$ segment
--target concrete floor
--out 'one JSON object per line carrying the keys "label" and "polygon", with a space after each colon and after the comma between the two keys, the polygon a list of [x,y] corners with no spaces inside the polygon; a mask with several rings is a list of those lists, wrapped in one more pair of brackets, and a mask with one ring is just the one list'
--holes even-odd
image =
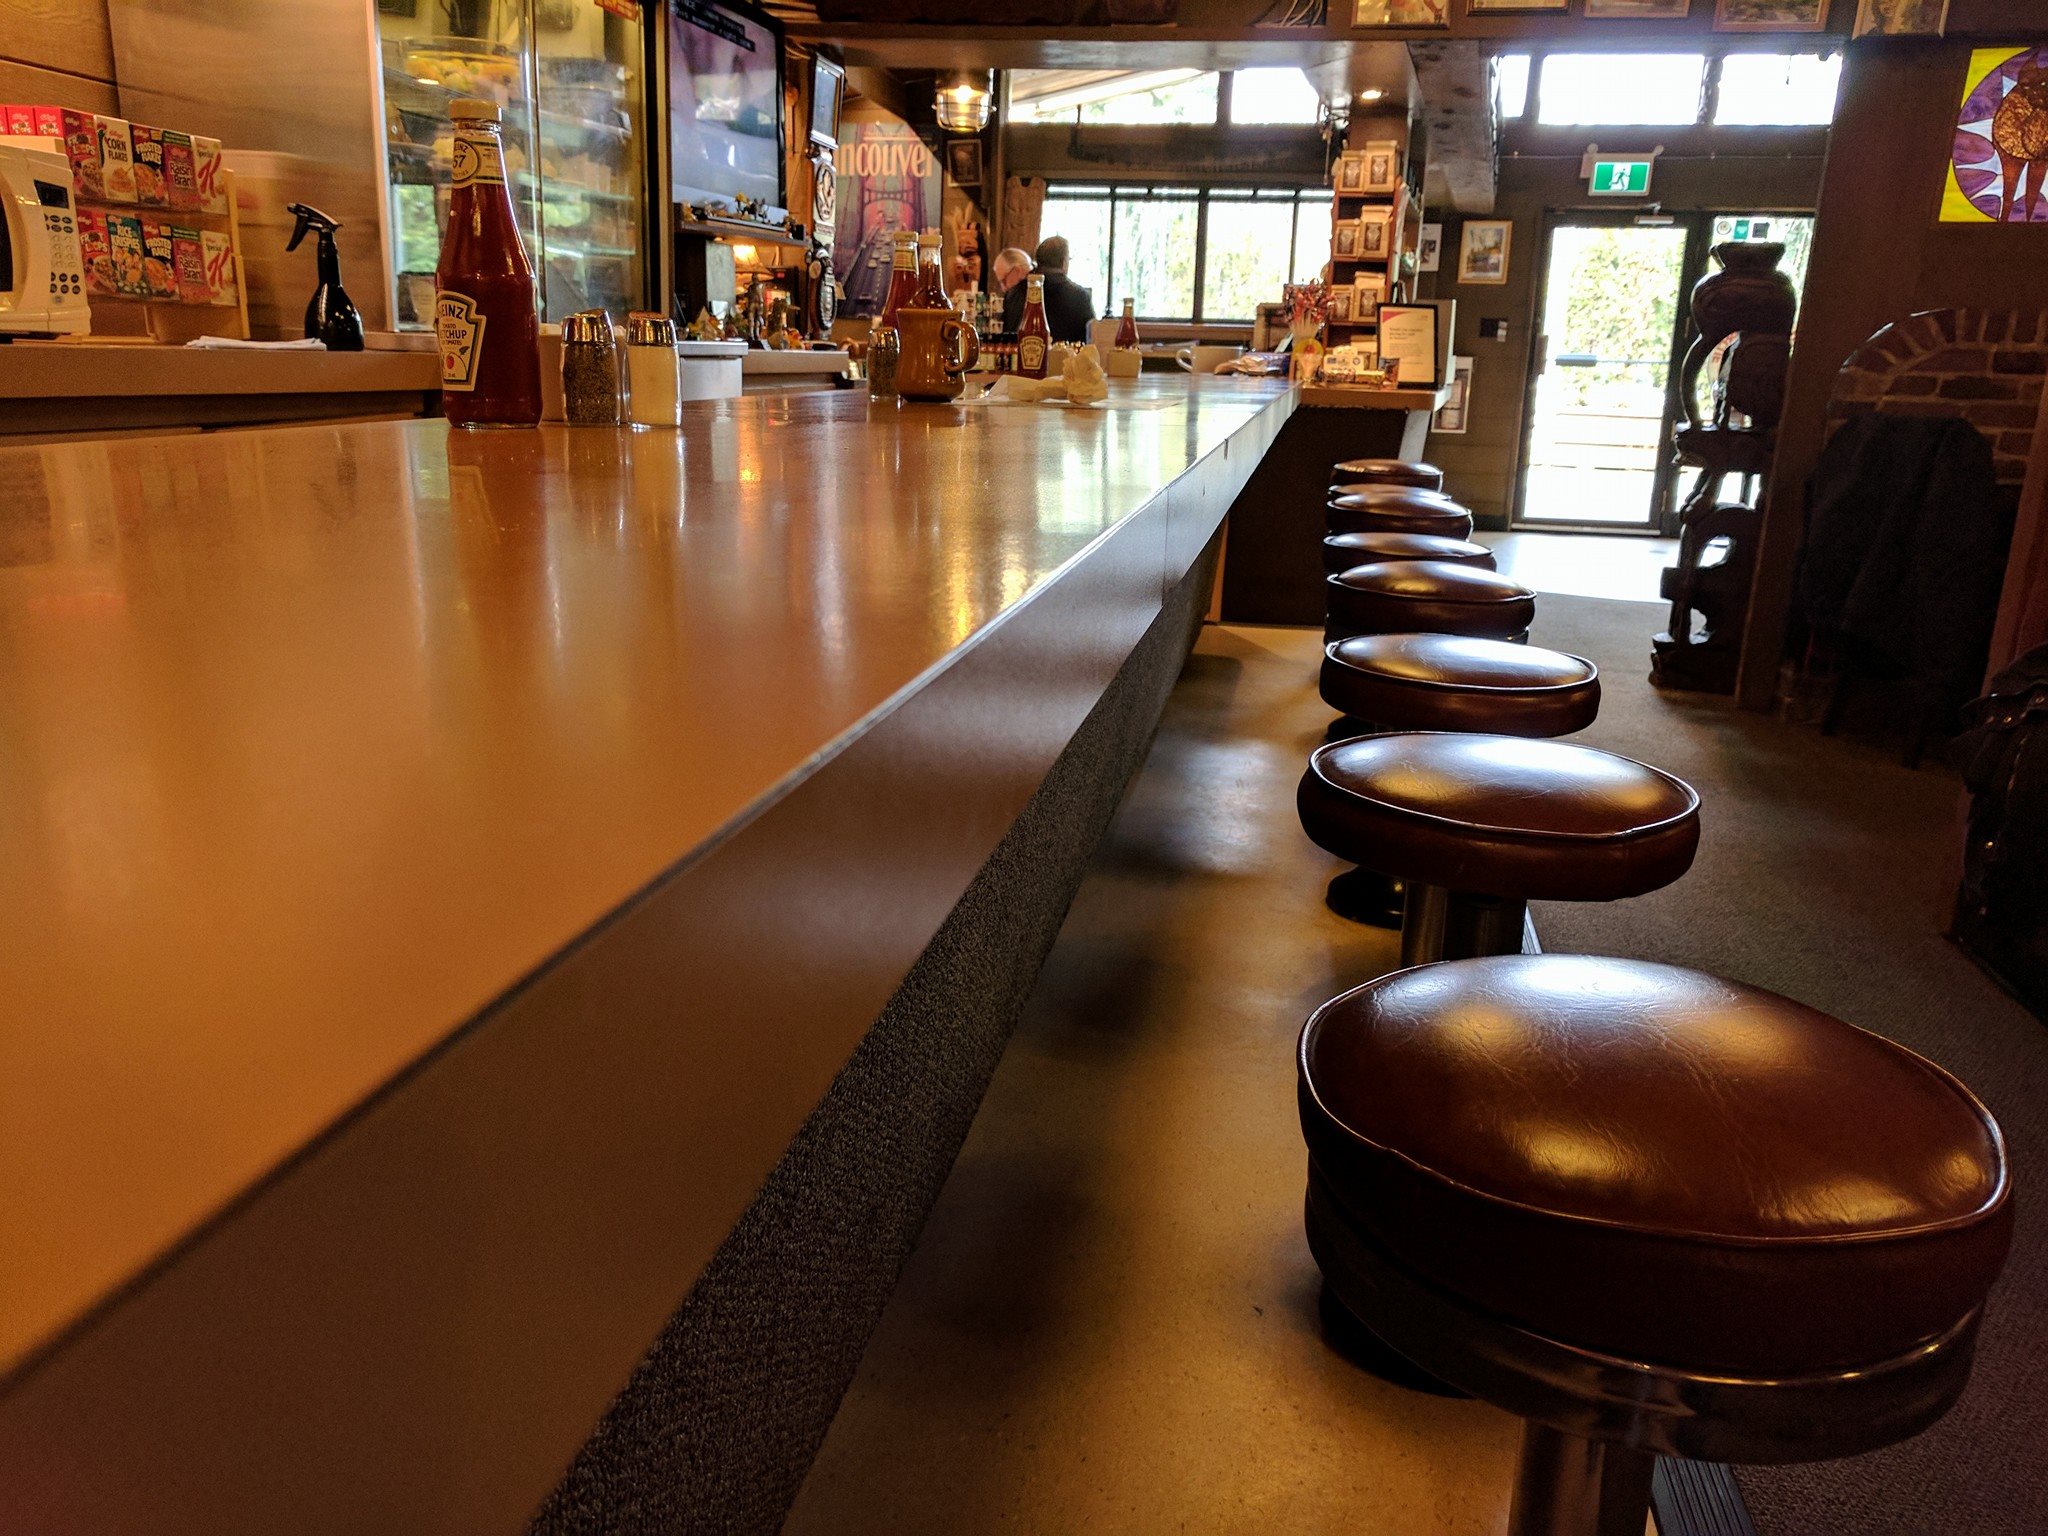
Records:
{"label": "concrete floor", "polygon": [[1494,551],[1498,570],[1534,590],[1624,601],[1659,603],[1661,573],[1677,560],[1678,540],[1635,536],[1518,531],[1509,533],[1480,533],[1475,537]]}
{"label": "concrete floor", "polygon": [[1405,1392],[1359,1372],[1324,1346],[1314,1317],[1318,1278],[1300,1230],[1304,1161],[1294,1100],[1293,1043],[1314,1005],[1395,965],[1394,935],[1337,920],[1319,902],[1335,864],[1299,833],[1293,787],[1331,716],[1314,693],[1319,636],[1308,630],[1209,627],[1174,695],[1156,747],[1083,887],[960,1157],[785,1529],[793,1533],[1344,1532],[1365,1536],[1503,1531],[1519,1426],[1493,1408]]}

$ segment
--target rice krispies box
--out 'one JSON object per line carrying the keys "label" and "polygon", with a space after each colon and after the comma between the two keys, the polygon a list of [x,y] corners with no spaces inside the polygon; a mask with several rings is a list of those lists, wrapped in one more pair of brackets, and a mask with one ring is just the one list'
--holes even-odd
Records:
{"label": "rice krispies box", "polygon": [[144,240],[141,220],[133,215],[109,212],[104,215],[113,274],[114,292],[120,296],[146,298],[149,294],[144,268]]}
{"label": "rice krispies box", "polygon": [[165,175],[163,136],[161,130],[143,124],[131,124],[130,132],[137,202],[154,208],[168,205]]}

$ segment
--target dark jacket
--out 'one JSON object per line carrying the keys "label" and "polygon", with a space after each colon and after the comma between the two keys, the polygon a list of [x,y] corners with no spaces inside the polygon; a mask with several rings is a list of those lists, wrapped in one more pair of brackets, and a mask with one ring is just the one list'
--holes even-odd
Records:
{"label": "dark jacket", "polygon": [[[1034,269],[1035,274],[1044,277],[1046,318],[1051,338],[1054,342],[1085,343],[1090,322],[1096,318],[1090,290],[1073,282],[1065,273]],[[1016,284],[1004,298],[1004,329],[1013,334],[1021,324],[1028,288],[1028,279]]]}

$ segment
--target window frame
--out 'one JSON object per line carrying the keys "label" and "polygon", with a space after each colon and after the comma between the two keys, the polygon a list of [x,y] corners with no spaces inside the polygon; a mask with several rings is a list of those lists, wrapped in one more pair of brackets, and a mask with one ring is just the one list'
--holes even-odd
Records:
{"label": "window frame", "polygon": [[[1109,202],[1108,237],[1104,257],[1105,291],[1102,297],[1102,314],[1119,313],[1115,281],[1119,197],[1136,204],[1164,193],[1166,200],[1177,201],[1192,193],[1197,212],[1191,316],[1135,315],[1137,322],[1160,326],[1247,326],[1256,322],[1256,316],[1215,319],[1205,316],[1209,222],[1212,192],[1230,194],[1224,201],[1262,203],[1288,211],[1287,273],[1293,273],[1299,248],[1300,213],[1303,202],[1332,203],[1331,189],[1318,183],[1286,187],[1236,182],[1093,181],[1060,179],[1048,181],[1046,203],[1101,200]],[[1241,199],[1235,194],[1253,194]]]}
{"label": "window frame", "polygon": [[[1501,116],[1502,127],[1552,135],[1580,134],[1592,129],[1624,131],[1632,129],[1671,131],[1702,130],[1716,134],[1782,133],[1787,134],[1831,132],[1832,118],[1827,123],[1777,124],[1722,124],[1716,122],[1724,65],[1731,57],[1763,54],[1775,57],[1841,57],[1845,51],[1841,39],[1804,47],[1779,47],[1715,48],[1699,46],[1647,49],[1637,46],[1594,47],[1502,48],[1496,56],[1526,53],[1530,61],[1529,80],[1522,113],[1514,117]],[[1707,58],[1697,114],[1689,124],[1548,124],[1540,121],[1539,112],[1545,65],[1552,54],[1638,53],[1642,52],[1701,53]]]}

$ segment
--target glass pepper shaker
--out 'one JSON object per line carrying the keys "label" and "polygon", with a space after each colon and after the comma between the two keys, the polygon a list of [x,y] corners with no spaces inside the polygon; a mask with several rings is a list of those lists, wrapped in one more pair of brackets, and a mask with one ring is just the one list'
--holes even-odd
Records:
{"label": "glass pepper shaker", "polygon": [[562,325],[562,359],[564,414],[569,425],[620,426],[622,413],[618,351],[608,311],[596,309],[571,314]]}

